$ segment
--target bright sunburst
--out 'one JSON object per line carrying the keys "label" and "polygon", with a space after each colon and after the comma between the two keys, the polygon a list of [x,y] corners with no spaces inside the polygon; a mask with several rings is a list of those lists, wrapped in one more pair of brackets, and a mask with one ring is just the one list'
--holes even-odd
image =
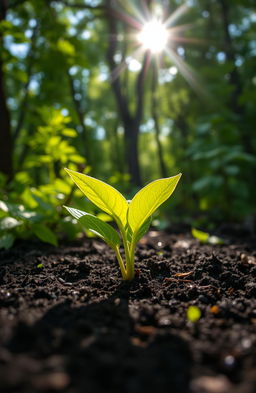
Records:
{"label": "bright sunburst", "polygon": [[[197,75],[185,61],[183,56],[178,53],[176,49],[177,45],[187,43],[203,43],[199,39],[193,38],[186,38],[183,33],[192,27],[191,23],[181,25],[177,24],[180,17],[189,10],[188,6],[184,4],[180,6],[166,18],[164,18],[164,9],[157,7],[153,10],[147,7],[146,3],[142,2],[143,6],[141,11],[136,7],[133,2],[124,2],[121,0],[116,0],[127,12],[115,11],[115,15],[118,15],[119,19],[138,32],[129,35],[129,40],[134,43],[135,50],[120,63],[112,73],[111,77],[114,80],[124,68],[129,67],[133,58],[137,61],[136,70],[140,70],[144,67],[144,72],[146,73],[151,59],[155,56],[159,67],[164,55],[167,56],[191,86],[199,93],[204,95],[204,90]],[[140,61],[141,58],[147,59],[144,63]],[[144,52],[148,52],[146,58]]]}
{"label": "bright sunburst", "polygon": [[142,45],[144,49],[149,50],[153,53],[157,53],[162,51],[166,46],[168,41],[168,32],[164,24],[158,20],[154,19],[150,21],[145,23],[142,29],[139,33],[137,39],[138,37],[138,42]]}

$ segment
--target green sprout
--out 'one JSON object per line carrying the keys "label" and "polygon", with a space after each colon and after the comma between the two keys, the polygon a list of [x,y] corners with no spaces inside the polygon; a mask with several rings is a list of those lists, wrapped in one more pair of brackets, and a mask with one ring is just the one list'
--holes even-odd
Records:
{"label": "green sprout", "polygon": [[[69,207],[64,206],[72,216],[76,218],[83,226],[104,240],[114,251],[119,264],[123,280],[130,280],[134,278],[135,272],[134,268],[135,250],[136,244],[149,229],[151,222],[151,216],[158,207],[169,198],[174,191],[181,176],[181,174],[172,177],[155,180],[147,185],[138,192],[131,201],[127,201],[121,193],[111,186],[104,182],[90,176],[73,171],[74,170],[65,169],[75,183],[91,202],[113,218],[117,225],[119,232],[110,225],[93,215],[86,212]],[[123,243],[125,256],[125,262],[120,253],[121,238]]]}
{"label": "green sprout", "polygon": [[199,240],[201,244],[202,243],[207,243],[213,245],[217,245],[224,244],[224,240],[216,236],[211,236],[209,233],[201,231],[193,227],[191,232],[193,237]]}
{"label": "green sprout", "polygon": [[191,322],[196,323],[201,317],[201,310],[196,306],[189,306],[187,310],[187,319]]}

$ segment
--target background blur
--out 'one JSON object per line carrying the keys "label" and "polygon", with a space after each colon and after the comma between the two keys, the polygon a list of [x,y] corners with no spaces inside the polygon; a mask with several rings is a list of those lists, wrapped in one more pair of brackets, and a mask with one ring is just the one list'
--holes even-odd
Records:
{"label": "background blur", "polygon": [[[109,182],[130,198],[139,187],[154,179],[184,173],[181,181],[174,195],[161,211],[154,221],[156,228],[164,228],[179,222],[210,229],[225,223],[237,223],[252,228],[255,215],[256,121],[256,9],[254,0],[161,0],[119,0],[0,0],[0,247],[10,248],[16,237],[36,236],[55,245],[59,234],[74,238],[79,230],[66,215],[61,206],[67,204],[89,211],[95,210],[73,186],[62,167],[69,167]],[[155,16],[168,23],[168,43],[164,49],[156,53],[142,47],[138,42],[138,35],[145,23]],[[107,215],[101,215],[107,221]]]}

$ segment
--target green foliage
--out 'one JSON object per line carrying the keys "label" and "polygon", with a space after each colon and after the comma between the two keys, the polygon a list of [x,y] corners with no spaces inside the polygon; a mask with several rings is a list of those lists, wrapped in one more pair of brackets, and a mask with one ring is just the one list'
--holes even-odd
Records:
{"label": "green foliage", "polygon": [[[6,19],[0,21],[1,96],[7,105],[12,143],[11,156],[13,171],[10,180],[5,172],[0,174],[0,247],[9,248],[16,238],[36,237],[55,245],[59,237],[75,238],[80,232],[71,217],[65,217],[60,206],[71,203],[78,208],[83,208],[82,192],[74,190],[72,182],[63,182],[63,166],[103,179],[129,197],[137,191],[137,185],[133,184],[127,161],[134,144],[127,143],[127,136],[134,132],[136,110],[140,89],[143,89],[143,113],[139,124],[138,153],[142,184],[157,178],[166,178],[160,163],[161,157],[167,173],[178,173],[179,169],[185,174],[184,186],[175,193],[172,206],[165,203],[153,223],[160,229],[166,229],[175,221],[184,221],[199,227],[211,229],[224,221],[244,223],[255,222],[256,211],[255,200],[256,135],[255,22],[253,1],[243,0],[232,3],[227,1],[191,2],[188,12],[174,21],[180,36],[179,42],[175,42],[175,33],[170,40],[170,47],[178,56],[178,63],[167,51],[161,54],[161,62],[152,56],[143,79],[138,78],[144,59],[144,51],[134,51],[137,29],[127,25],[123,20],[139,19],[136,9],[144,16],[139,1],[135,8],[128,2],[120,2],[120,11],[130,17],[117,21],[117,36],[113,70],[108,62],[110,36],[114,38],[107,21],[108,14],[97,8],[86,9],[81,2],[64,2],[33,0],[6,2]],[[122,100],[116,100],[110,81],[115,81],[126,100],[125,109]],[[175,11],[180,5],[179,0],[170,0],[162,13],[168,17],[169,10]],[[113,215],[112,207],[99,200],[96,206],[104,209],[104,220]],[[3,126],[6,122],[1,111],[0,143],[7,151],[7,144]],[[123,200],[121,210],[116,214],[124,226],[127,203]],[[156,90],[152,86],[154,62],[158,64]],[[140,210],[141,218],[137,226],[137,239],[143,232],[141,224],[145,211]],[[97,209],[87,203],[86,210],[100,219]],[[120,109],[126,113],[126,122],[122,121]],[[135,231],[135,223],[130,212],[131,225]],[[105,6],[104,0],[98,0],[97,4]],[[156,121],[159,123],[159,136],[156,131]],[[155,120],[151,109],[156,108]],[[185,31],[179,26],[190,26]],[[120,203],[122,197],[115,194]],[[157,2],[152,1],[153,9]],[[128,229],[127,236],[132,236]],[[115,21],[113,16],[111,28]]]}
{"label": "green foliage", "polygon": [[[72,198],[80,203],[81,194],[74,190],[72,182],[68,183],[62,180],[63,174],[62,165],[68,164],[75,169],[80,165],[85,166],[85,160],[71,143],[77,137],[77,133],[74,129],[69,127],[70,118],[62,114],[60,110],[51,109],[44,107],[37,111],[43,124],[38,129],[33,138],[28,138],[25,134],[20,137],[31,149],[25,158],[22,166],[8,186],[8,194],[3,193],[3,199],[0,203],[0,248],[10,248],[16,238],[26,239],[36,237],[42,241],[57,246],[59,237],[65,236],[70,240],[74,239],[79,232],[73,224],[71,219],[64,216],[61,207],[67,198]],[[7,186],[3,178],[3,189]],[[90,170],[86,167],[85,171]]]}
{"label": "green foliage", "polygon": [[126,200],[121,193],[108,184],[93,178],[77,172],[66,169],[66,170],[76,184],[80,189],[88,198],[92,202],[98,207],[113,217],[116,221],[120,221],[120,223],[124,226],[126,225],[127,217],[128,204]]}
{"label": "green foliage", "polygon": [[120,238],[116,231],[108,224],[93,215],[80,210],[64,206],[70,214],[74,217],[86,228],[92,232],[97,236],[103,239],[110,247],[114,249],[120,245]]}
{"label": "green foliage", "polygon": [[137,233],[146,219],[152,215],[155,210],[169,198],[175,189],[178,182],[182,174],[179,175],[171,177],[167,179],[160,179],[150,183],[137,193],[132,200],[129,206],[128,217],[128,221],[131,228],[134,233]]}
{"label": "green foliage", "polygon": [[[116,189],[101,181],[90,176],[67,169],[65,169],[75,183],[85,195],[90,200],[97,206],[108,213],[115,221],[119,229],[121,235],[111,226],[93,215],[86,213],[86,212],[65,206],[69,213],[88,229],[101,238],[114,250],[119,263],[123,279],[128,281],[134,277],[134,260],[136,244],[148,229],[151,221],[151,216],[154,212],[162,203],[168,199],[173,192],[181,176],[181,174],[169,178],[159,179],[152,182],[143,188],[135,195],[131,201],[127,201]],[[125,264],[119,252],[120,241],[120,236],[122,237],[125,253]]]}

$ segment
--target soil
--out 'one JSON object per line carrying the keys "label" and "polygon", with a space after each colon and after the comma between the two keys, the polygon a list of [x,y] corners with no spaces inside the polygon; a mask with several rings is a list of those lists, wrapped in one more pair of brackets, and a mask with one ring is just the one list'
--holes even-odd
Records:
{"label": "soil", "polygon": [[[118,266],[112,251],[100,241],[86,240],[71,244],[64,244],[57,248],[42,244],[19,242],[12,250],[0,251],[0,391],[6,393],[64,392],[69,393],[163,393],[256,393],[256,250],[253,241],[245,237],[226,238],[226,243],[222,245],[201,245],[189,235],[165,234],[152,231],[138,245],[136,261],[136,278],[130,283],[122,282]],[[196,322],[188,321],[187,310],[192,304],[201,309],[201,318]]]}

